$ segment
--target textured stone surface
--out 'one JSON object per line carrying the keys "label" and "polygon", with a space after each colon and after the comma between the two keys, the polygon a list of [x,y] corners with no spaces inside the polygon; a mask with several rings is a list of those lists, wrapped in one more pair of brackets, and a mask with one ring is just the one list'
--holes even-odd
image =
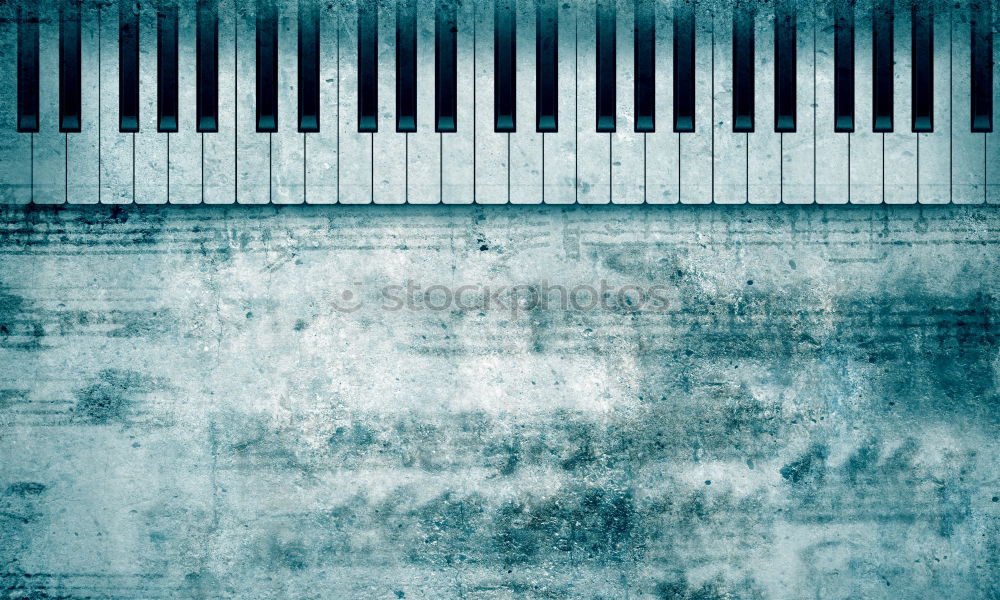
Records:
{"label": "textured stone surface", "polygon": [[[0,593],[5,598],[683,599],[996,598],[1000,593],[997,315],[1000,212],[978,208],[789,207],[557,208],[169,208],[60,210],[6,208],[0,211]],[[489,306],[439,308],[460,285],[503,287]],[[609,298],[594,308],[578,288],[578,307],[561,307],[559,287],[602,286]],[[415,294],[413,307],[394,308],[408,281],[430,295]],[[464,289],[463,306],[477,304],[478,290]]]}

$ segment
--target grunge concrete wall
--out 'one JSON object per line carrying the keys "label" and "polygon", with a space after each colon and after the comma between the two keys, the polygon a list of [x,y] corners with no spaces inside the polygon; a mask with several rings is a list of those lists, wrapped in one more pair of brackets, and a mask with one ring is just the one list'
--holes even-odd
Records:
{"label": "grunge concrete wall", "polygon": [[[583,207],[308,207],[0,209],[0,598],[483,599],[701,599],[1000,598],[999,407],[1000,212],[990,207],[679,207]],[[401,308],[386,299],[408,285],[413,292]],[[559,286],[577,292],[577,305],[562,306]],[[463,284],[462,308],[445,300]]]}

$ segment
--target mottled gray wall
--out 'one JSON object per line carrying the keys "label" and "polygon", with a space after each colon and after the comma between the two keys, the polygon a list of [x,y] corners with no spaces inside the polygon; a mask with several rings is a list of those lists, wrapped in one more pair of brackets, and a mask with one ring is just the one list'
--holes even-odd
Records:
{"label": "mottled gray wall", "polygon": [[[982,208],[678,208],[260,208],[0,210],[0,593],[4,598],[671,599],[1000,598],[998,338],[1000,212]],[[410,281],[416,286],[518,286],[519,306],[383,309],[382,289]],[[657,289],[665,304],[632,292],[588,310],[533,301],[543,286],[601,285],[615,291],[626,285]],[[438,288],[428,298],[439,307],[445,292]]]}

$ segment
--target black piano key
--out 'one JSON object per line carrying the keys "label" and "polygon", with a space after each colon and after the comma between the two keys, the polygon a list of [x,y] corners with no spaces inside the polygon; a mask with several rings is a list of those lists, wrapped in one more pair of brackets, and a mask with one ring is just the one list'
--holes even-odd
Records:
{"label": "black piano key", "polygon": [[119,0],[119,132],[139,132],[139,21],[138,6],[131,0]]}
{"label": "black piano key", "polygon": [[673,59],[673,104],[674,121],[673,128],[675,132],[695,132],[695,30],[694,7],[692,0],[680,0],[674,10],[673,33],[674,46]]}
{"label": "black piano key", "polygon": [[417,132],[417,43],[416,20],[416,0],[397,0],[396,9],[396,132]]}
{"label": "black piano key", "polygon": [[59,131],[64,132],[81,132],[82,119],[81,114],[82,82],[80,6],[76,0],[63,0],[60,5],[59,90]]}
{"label": "black piano key", "polygon": [[298,75],[298,114],[299,120],[298,131],[303,132],[320,132],[320,55],[319,2],[298,2],[298,55],[297,59]]}
{"label": "black piano key", "polygon": [[558,0],[538,0],[536,7],[536,131],[541,132],[558,132],[558,104],[557,100],[558,78]]}
{"label": "black piano key", "polygon": [[775,97],[774,102],[774,132],[796,132],[797,104],[796,86],[797,82],[797,18],[794,0],[777,0],[775,7],[774,54]]}
{"label": "black piano key", "polygon": [[357,19],[358,31],[358,132],[377,132],[378,90],[378,2],[363,0],[358,3],[358,15]]}
{"label": "black piano key", "polygon": [[993,58],[992,13],[989,0],[981,0],[972,6],[971,25],[971,129],[974,132],[988,133],[993,131]]}
{"label": "black piano key", "polygon": [[217,4],[216,0],[199,0],[197,4],[197,33],[196,48],[197,94],[197,132],[218,132],[218,33]]}
{"label": "black piano key", "polygon": [[754,132],[755,102],[755,63],[754,0],[741,0],[734,5],[732,38],[733,94],[733,131],[740,133]]}
{"label": "black piano key", "polygon": [[614,132],[616,128],[616,13],[614,0],[598,0],[596,10],[596,132]]}
{"label": "black piano key", "polygon": [[929,5],[918,1],[912,5],[912,71],[911,75],[912,119],[912,132],[933,132],[933,11]]}
{"label": "black piano key", "polygon": [[272,0],[258,0],[256,18],[256,131],[273,133],[278,131],[278,29],[277,8]]}
{"label": "black piano key", "polygon": [[634,84],[635,120],[635,132],[655,132],[655,10],[653,0],[636,0],[634,14],[634,64],[635,80]]}
{"label": "black piano key", "polygon": [[17,132],[39,132],[39,127],[39,24],[37,12],[33,9],[21,8],[18,12],[17,39]]}
{"label": "black piano key", "polygon": [[435,24],[435,132],[457,132],[457,31],[456,0],[439,0],[436,5]]}
{"label": "black piano key", "polygon": [[877,133],[893,132],[893,81],[894,77],[893,50],[893,27],[894,15],[893,0],[877,0],[873,7],[872,49],[873,53],[873,131]]}
{"label": "black piano key", "polygon": [[836,132],[853,132],[855,127],[855,88],[854,65],[854,38],[855,32],[853,0],[833,0],[834,12],[834,96],[835,118],[834,127]]}
{"label": "black piano key", "polygon": [[495,0],[494,25],[494,90],[495,132],[516,132],[516,17],[514,0]]}
{"label": "black piano key", "polygon": [[178,132],[178,14],[176,4],[169,0],[163,0],[157,14],[157,130],[161,132]]}

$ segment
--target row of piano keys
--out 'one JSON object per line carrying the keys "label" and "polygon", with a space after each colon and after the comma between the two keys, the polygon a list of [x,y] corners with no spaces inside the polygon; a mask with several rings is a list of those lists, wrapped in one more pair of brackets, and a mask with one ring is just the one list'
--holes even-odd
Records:
{"label": "row of piano keys", "polygon": [[[7,202],[61,203],[476,202],[822,203],[999,202],[1000,153],[993,127],[994,11],[988,3],[931,4],[881,0],[869,5],[838,1],[818,6],[805,1],[715,3],[651,0],[588,1],[511,0],[458,4],[420,0],[331,4],[311,1],[185,0],[151,5],[72,3],[22,6],[0,24],[4,99],[0,121],[0,185]],[[76,47],[81,68],[75,79],[64,68]],[[23,56],[33,43],[41,50],[33,72]],[[23,82],[34,77],[38,84],[34,98]],[[66,33],[79,22],[80,40]]]}

